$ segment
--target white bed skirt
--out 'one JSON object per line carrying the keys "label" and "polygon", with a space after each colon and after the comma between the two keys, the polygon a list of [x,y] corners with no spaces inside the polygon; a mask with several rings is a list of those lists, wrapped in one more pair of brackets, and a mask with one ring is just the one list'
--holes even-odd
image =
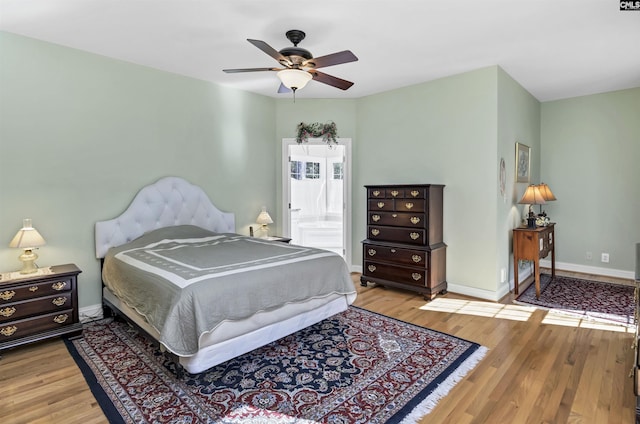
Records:
{"label": "white bed skirt", "polygon": [[[192,356],[179,356],[179,363],[190,373],[194,374],[202,372],[214,366],[307,327],[347,309],[356,298],[355,293],[350,296],[337,294],[326,298],[308,300],[303,302],[288,304],[274,311],[260,312],[245,320],[239,321],[225,321],[213,331],[202,334],[199,342],[200,348],[197,353]],[[125,304],[105,287],[103,291],[103,296],[120,311],[157,340],[160,336],[157,330],[148,324],[144,317]]]}

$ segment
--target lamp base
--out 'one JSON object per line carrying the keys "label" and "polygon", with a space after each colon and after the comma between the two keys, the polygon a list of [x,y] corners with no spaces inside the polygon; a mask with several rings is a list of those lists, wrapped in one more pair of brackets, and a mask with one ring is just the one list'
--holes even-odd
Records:
{"label": "lamp base", "polygon": [[34,262],[38,259],[38,255],[34,253],[31,249],[26,249],[23,254],[22,254],[17,258],[23,262],[23,266],[21,270],[20,269],[20,274],[29,274],[37,272],[37,268]]}
{"label": "lamp base", "polygon": [[531,229],[535,229],[537,227],[536,222],[536,218],[534,217],[528,217],[527,220],[527,228]]}

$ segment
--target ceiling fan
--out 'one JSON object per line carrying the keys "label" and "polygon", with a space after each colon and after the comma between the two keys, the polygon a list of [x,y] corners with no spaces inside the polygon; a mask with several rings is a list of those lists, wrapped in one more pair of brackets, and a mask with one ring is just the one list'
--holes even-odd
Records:
{"label": "ceiling fan", "polygon": [[321,68],[359,60],[351,51],[346,50],[315,58],[309,51],[297,46],[307,35],[301,30],[290,30],[284,35],[293,43],[293,47],[286,47],[278,51],[262,40],[246,39],[252,44],[279,62],[282,67],[251,68],[235,69],[223,69],[227,73],[255,72],[266,71],[276,71],[281,83],[277,93],[282,93],[302,89],[311,79],[346,91],[354,83],[316,70]]}

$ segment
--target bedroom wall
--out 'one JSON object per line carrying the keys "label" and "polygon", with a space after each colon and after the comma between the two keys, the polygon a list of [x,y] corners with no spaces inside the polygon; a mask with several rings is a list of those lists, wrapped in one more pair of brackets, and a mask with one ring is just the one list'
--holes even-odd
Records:
{"label": "bedroom wall", "polygon": [[[542,103],[541,134],[541,174],[545,182],[549,184],[558,200],[544,206],[552,220],[557,222],[557,259],[562,267],[586,272],[603,273],[632,278],[635,267],[635,243],[640,242],[640,227],[638,223],[638,212],[640,208],[640,88],[625,90]],[[600,261],[602,251],[610,254],[610,263],[604,263]],[[586,259],[586,252],[592,252],[592,260]]]}
{"label": "bedroom wall", "polygon": [[7,33],[0,33],[1,66],[0,75],[0,272],[20,269],[19,250],[6,247],[25,217],[29,217],[48,243],[38,251],[40,266],[74,262],[81,268],[79,295],[81,308],[100,303],[99,263],[95,256],[93,229],[95,222],[113,217],[125,209],[139,188],[166,175],[179,175],[203,187],[220,210],[236,212],[236,229],[245,233],[263,204],[275,204],[276,164],[280,151],[273,148],[276,121],[274,99],[227,88]]}
{"label": "bedroom wall", "polygon": [[[531,147],[531,183],[535,184],[540,183],[540,159],[541,155],[540,140],[540,102],[527,91],[503,70],[498,67],[498,129],[496,159],[494,170],[496,175],[495,182],[492,187],[495,191],[497,222],[495,238],[497,242],[497,248],[496,277],[498,297],[506,295],[513,285],[512,229],[520,226],[524,214],[524,205],[517,205],[529,183],[515,183],[515,147],[516,141]],[[500,193],[499,182],[499,165],[501,157],[505,160],[506,180],[504,196]],[[530,265],[521,262],[522,269],[518,269],[523,276],[530,272]]]}
{"label": "bedroom wall", "polygon": [[[495,237],[496,215],[495,197],[497,121],[497,67],[490,67],[360,99],[358,106],[357,126],[358,140],[354,145],[354,153],[359,168],[354,180],[354,240],[362,240],[366,233],[365,184],[406,183],[430,183],[445,184],[444,195],[444,240],[447,245],[447,280],[451,290],[486,297],[495,291],[496,243]],[[361,262],[361,249],[354,251],[354,263]]]}

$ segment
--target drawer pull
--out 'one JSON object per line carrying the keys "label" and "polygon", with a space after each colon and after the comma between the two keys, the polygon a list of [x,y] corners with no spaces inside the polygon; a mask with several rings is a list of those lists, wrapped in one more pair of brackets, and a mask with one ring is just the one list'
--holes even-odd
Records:
{"label": "drawer pull", "polygon": [[5,300],[10,300],[16,294],[15,291],[11,290],[13,291],[5,291],[1,293],[0,294],[0,299]]}
{"label": "drawer pull", "polygon": [[392,198],[393,197],[395,197],[400,193],[396,190],[395,190],[391,191]]}
{"label": "drawer pull", "polygon": [[411,223],[415,225],[417,224],[421,221],[419,217],[415,217],[415,216],[410,218]]}
{"label": "drawer pull", "polygon": [[371,234],[375,236],[378,236],[380,232],[379,230],[374,228],[374,229],[371,230]]}
{"label": "drawer pull", "polygon": [[37,291],[40,288],[37,286],[30,286],[28,290],[33,293]]}
{"label": "drawer pull", "polygon": [[395,253],[398,251],[395,249],[391,249],[391,251],[390,249],[391,253]]}
{"label": "drawer pull", "polygon": [[5,307],[7,308],[0,309],[0,315],[5,316],[3,317],[8,317],[12,316],[15,312],[16,311],[15,307]]}
{"label": "drawer pull", "polygon": [[412,190],[410,193],[412,197],[417,197],[419,195],[419,191],[415,190]]}
{"label": "drawer pull", "polygon": [[372,193],[374,197],[378,197],[379,196],[381,192],[378,190],[373,191]]}
{"label": "drawer pull", "polygon": [[52,300],[52,302],[54,305],[59,307],[64,305],[66,303],[67,299],[66,297],[57,297]]}
{"label": "drawer pull", "polygon": [[66,314],[62,314],[53,318],[53,321],[59,324],[63,324],[68,319],[68,315]]}
{"label": "drawer pull", "polygon": [[397,218],[399,216],[395,213],[393,213],[392,216],[393,218]]}
{"label": "drawer pull", "polygon": [[415,232],[413,232],[409,234],[411,239],[414,240],[418,239],[420,236],[420,234]]}
{"label": "drawer pull", "polygon": [[410,202],[406,202],[405,205],[407,209],[412,209],[414,207],[414,203]]}
{"label": "drawer pull", "polygon": [[376,252],[377,253],[375,249],[369,249],[368,252],[369,256],[375,256]]}
{"label": "drawer pull", "polygon": [[9,327],[4,327],[0,328],[0,334],[1,334],[8,337],[12,336],[17,330],[17,327],[15,326],[7,326]]}
{"label": "drawer pull", "polygon": [[373,273],[376,269],[376,266],[374,265],[369,265],[368,268],[369,271]]}
{"label": "drawer pull", "polygon": [[415,263],[419,263],[422,259],[423,258],[419,255],[414,255],[413,254],[412,259]]}
{"label": "drawer pull", "polygon": [[383,208],[385,205],[385,203],[383,202],[378,202],[377,205],[379,208]]}
{"label": "drawer pull", "polygon": [[62,290],[66,287],[67,283],[63,281],[53,283],[51,287],[55,290],[59,291]]}
{"label": "drawer pull", "polygon": [[422,278],[421,274],[419,273],[412,273],[412,276],[413,280],[418,281]]}
{"label": "drawer pull", "polygon": [[373,216],[372,214],[372,219],[374,222],[378,222],[381,218],[380,215],[378,215],[374,214]]}

